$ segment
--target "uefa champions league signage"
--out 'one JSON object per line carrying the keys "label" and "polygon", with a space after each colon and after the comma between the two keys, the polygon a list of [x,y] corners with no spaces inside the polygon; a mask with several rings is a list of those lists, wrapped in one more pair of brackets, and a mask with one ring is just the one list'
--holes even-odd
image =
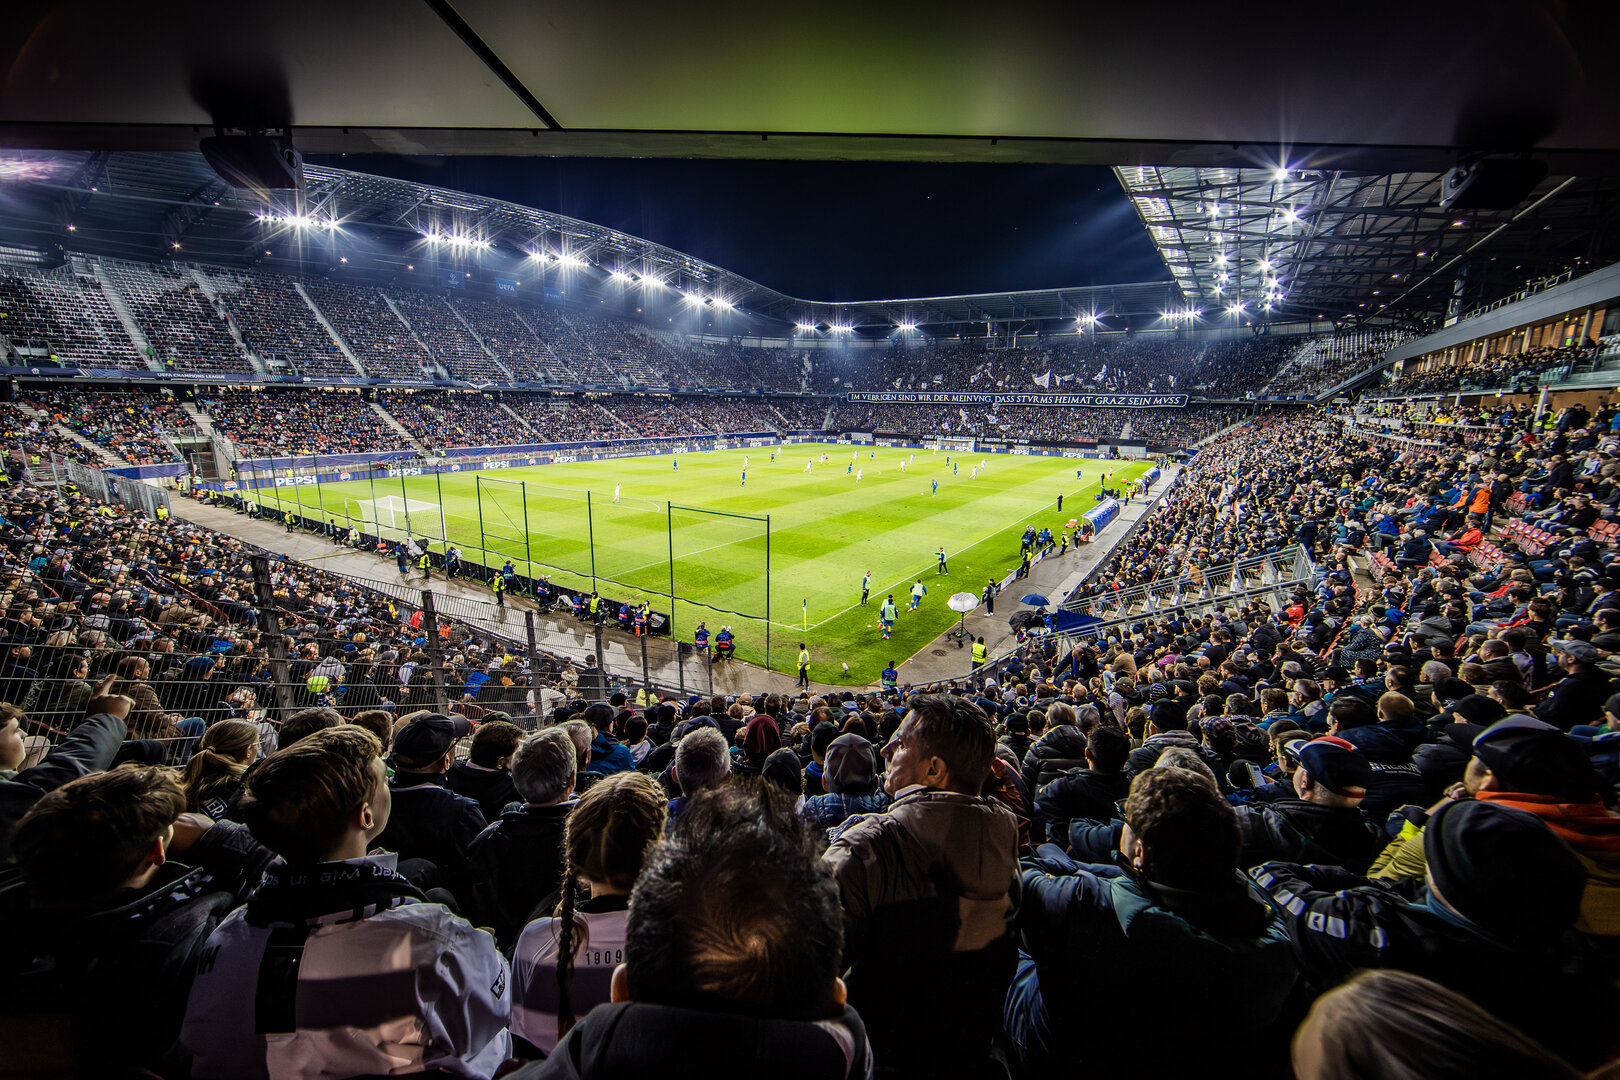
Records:
{"label": "uefa champions league signage", "polygon": [[848,401],[884,404],[995,405],[1017,405],[1144,409],[1151,408],[1186,408],[1190,396],[1183,394],[1122,394],[1088,393],[1068,394],[1020,393],[929,392],[885,391],[881,392],[849,392],[846,397]]}

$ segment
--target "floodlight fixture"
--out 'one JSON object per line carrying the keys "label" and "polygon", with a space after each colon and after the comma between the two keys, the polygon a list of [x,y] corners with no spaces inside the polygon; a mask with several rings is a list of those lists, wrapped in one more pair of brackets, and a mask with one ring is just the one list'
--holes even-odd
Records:
{"label": "floodlight fixture", "polygon": [[583,257],[576,254],[566,252],[554,256],[557,262],[564,266],[572,268],[584,267],[588,265],[588,260]]}
{"label": "floodlight fixture", "polygon": [[845,324],[830,324],[829,331],[836,334],[846,334],[852,332],[853,327]]}
{"label": "floodlight fixture", "polygon": [[610,279],[624,283],[628,283],[634,280],[632,276],[620,268],[613,268],[610,272]]}
{"label": "floodlight fixture", "polygon": [[898,331],[902,333],[912,333],[916,331],[917,327],[914,322],[908,320],[899,322],[897,326]]}
{"label": "floodlight fixture", "polygon": [[797,322],[795,325],[797,331],[803,333],[811,333],[817,331],[817,325],[813,323]]}

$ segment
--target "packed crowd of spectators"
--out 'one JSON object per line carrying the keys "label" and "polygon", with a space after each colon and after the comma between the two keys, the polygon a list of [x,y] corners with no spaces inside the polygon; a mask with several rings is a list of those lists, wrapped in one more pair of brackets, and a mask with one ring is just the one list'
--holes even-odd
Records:
{"label": "packed crowd of spectators", "polygon": [[258,273],[235,273],[210,269],[208,273],[230,319],[234,322],[248,350],[261,358],[272,372],[349,378],[359,374],[299,293],[293,279],[281,275]]}
{"label": "packed crowd of spectators", "polygon": [[[8,266],[0,269],[0,331],[18,346],[29,346],[30,363],[59,363],[98,368],[138,368],[144,366],[124,328],[113,313],[98,280],[80,276],[67,267],[45,270]],[[47,356],[39,358],[32,348],[44,347]]]}
{"label": "packed crowd of spectators", "polygon": [[48,416],[53,423],[61,423],[96,443],[118,458],[132,465],[169,463],[177,460],[174,450],[162,433],[174,434],[195,428],[195,422],[169,395],[152,392],[115,393],[75,389],[35,390],[22,397],[23,403]]}
{"label": "packed crowd of spectators", "polygon": [[434,374],[433,359],[377,289],[338,281],[305,279],[301,285],[370,376],[419,381]]}
{"label": "packed crowd of spectators", "polygon": [[1449,392],[1467,388],[1473,389],[1533,391],[1539,384],[1541,376],[1548,372],[1565,368],[1591,350],[1574,347],[1556,347],[1546,346],[1511,354],[1490,353],[1468,362],[1438,363],[1422,369],[1403,370],[1399,376],[1377,388],[1380,395],[1398,396]]}
{"label": "packed crowd of spectators", "polygon": [[377,401],[429,451],[441,451],[448,448],[490,446],[531,442],[533,437],[498,402],[479,393],[436,391],[381,391]]}
{"label": "packed crowd of spectators", "polygon": [[286,455],[368,452],[405,449],[409,444],[355,391],[300,389],[258,390],[202,389],[197,405],[223,435],[229,438],[243,456],[266,457]]}
{"label": "packed crowd of spectators", "polygon": [[1119,440],[1138,440],[1168,446],[1190,446],[1240,418],[1241,410],[1227,406],[1192,406],[1182,409],[1083,408],[1011,405],[997,406],[952,406],[850,402],[837,405],[832,422],[840,430],[902,435],[908,438],[969,437],[1059,444]]}
{"label": "packed crowd of spectators", "polygon": [[902,341],[880,354],[865,350],[823,350],[812,353],[816,367],[816,386],[825,393],[846,390],[978,391],[983,392],[1110,392],[1115,393],[1190,392],[1188,377],[1201,346],[1192,339],[1170,334],[1099,336],[1091,335],[1031,336],[1017,343],[1001,338],[948,341]]}
{"label": "packed crowd of spectators", "polygon": [[1207,347],[1200,357],[1192,376],[1193,389],[1215,397],[1241,397],[1262,388],[1301,346],[1298,338],[1258,338],[1217,342]]}
{"label": "packed crowd of spectators", "polygon": [[443,297],[404,289],[394,289],[388,294],[408,322],[416,337],[422,341],[454,380],[508,382],[513,376],[494,360]]}
{"label": "packed crowd of spectators", "polygon": [[146,339],[150,357],[165,371],[250,371],[250,367],[241,347],[233,340],[222,306],[208,297],[189,273],[175,267],[135,263],[121,260],[105,259],[99,262],[113,287],[120,293],[130,314]]}
{"label": "packed crowd of spectators", "polygon": [[[0,948],[7,1011],[99,1035],[56,1042],[80,1070],[200,1077],[446,1071],[466,1076],[585,1076],[677,1069],[697,1055],[714,1075],[969,1077],[1129,1070],[1141,1075],[1575,1077],[1614,1060],[1620,896],[1620,754],[1620,529],[1620,447],[1611,409],[1561,411],[1546,430],[1500,414],[1422,447],[1362,435],[1317,410],[1263,416],[1205,450],[1097,577],[1109,589],[1301,543],[1321,569],[1278,610],[1252,602],[1197,616],[1169,610],[1087,642],[1037,636],[937,693],[885,690],[658,699],[644,689],[602,700],[588,674],[446,627],[443,710],[420,628],[382,599],[292,562],[275,566],[297,713],[265,715],[271,665],[238,542],[185,524],[145,522],[26,485],[1,491],[0,858],[17,868],[0,893],[13,930]],[[1143,1015],[1196,1018],[1218,1038],[1142,1037]]]}
{"label": "packed crowd of spectators", "polygon": [[1375,365],[1386,353],[1411,335],[1407,332],[1384,329],[1349,331],[1318,337],[1303,345],[1267,388],[1269,394],[1284,395],[1322,392],[1350,377]]}
{"label": "packed crowd of spectators", "polygon": [[52,459],[96,465],[96,455],[78,442],[60,433],[50,419],[27,414],[17,404],[9,403],[0,407],[0,439],[9,449],[8,458],[15,458],[27,464],[42,464]]}

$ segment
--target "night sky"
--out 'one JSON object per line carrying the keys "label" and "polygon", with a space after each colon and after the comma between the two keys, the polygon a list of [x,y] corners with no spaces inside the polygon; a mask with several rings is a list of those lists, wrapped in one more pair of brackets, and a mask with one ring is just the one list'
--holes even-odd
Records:
{"label": "night sky", "polygon": [[805,299],[839,301],[1022,290],[1167,279],[1168,273],[1110,169],[1098,167],[1023,165],[842,163],[613,159],[417,158],[355,155],[309,161],[499,198],[604,225],[698,256],[786,294]]}

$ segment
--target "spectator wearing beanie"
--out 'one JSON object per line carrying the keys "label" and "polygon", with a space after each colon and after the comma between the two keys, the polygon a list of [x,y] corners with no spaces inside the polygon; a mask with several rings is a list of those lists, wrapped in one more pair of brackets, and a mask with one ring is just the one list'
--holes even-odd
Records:
{"label": "spectator wearing beanie", "polygon": [[1614,989],[1603,977],[1594,956],[1572,935],[1586,883],[1586,871],[1569,847],[1532,814],[1482,800],[1447,802],[1431,817],[1426,831],[1427,881],[1372,882],[1333,866],[1268,863],[1250,872],[1289,914],[1295,952],[1307,983],[1317,991],[1333,986],[1361,968],[1399,969],[1440,982],[1548,1045],[1559,1047],[1579,1065],[1607,1060],[1617,1034],[1612,1025],[1592,1023],[1591,1018],[1614,1006]]}
{"label": "spectator wearing beanie", "polygon": [[741,732],[739,743],[746,755],[748,771],[757,775],[762,769],[766,760],[781,747],[780,727],[769,714],[759,713],[750,718]]}
{"label": "spectator wearing beanie", "polygon": [[[1506,718],[1476,734],[1463,782],[1428,812],[1430,816],[1448,801],[1470,798],[1518,809],[1536,816],[1570,846],[1588,873],[1576,930],[1591,937],[1608,958],[1620,956],[1620,818],[1604,806],[1602,781],[1577,742],[1550,725],[1525,715]],[[1385,877],[1422,878],[1427,868],[1423,827],[1411,820],[1374,867],[1386,866]]]}
{"label": "spectator wearing beanie", "polygon": [[835,828],[852,816],[868,813],[880,813],[893,800],[881,787],[876,750],[859,734],[840,735],[829,744],[822,778],[825,792],[807,797],[802,812],[813,829],[823,830]]}
{"label": "spectator wearing beanie", "polygon": [[1377,829],[1359,809],[1374,774],[1365,757],[1343,739],[1326,738],[1285,744],[1284,752],[1293,754],[1300,766],[1293,774],[1294,797],[1237,807],[1236,812],[1244,844],[1241,866],[1251,866],[1270,860],[1328,864],[1363,874],[1381,847]]}

